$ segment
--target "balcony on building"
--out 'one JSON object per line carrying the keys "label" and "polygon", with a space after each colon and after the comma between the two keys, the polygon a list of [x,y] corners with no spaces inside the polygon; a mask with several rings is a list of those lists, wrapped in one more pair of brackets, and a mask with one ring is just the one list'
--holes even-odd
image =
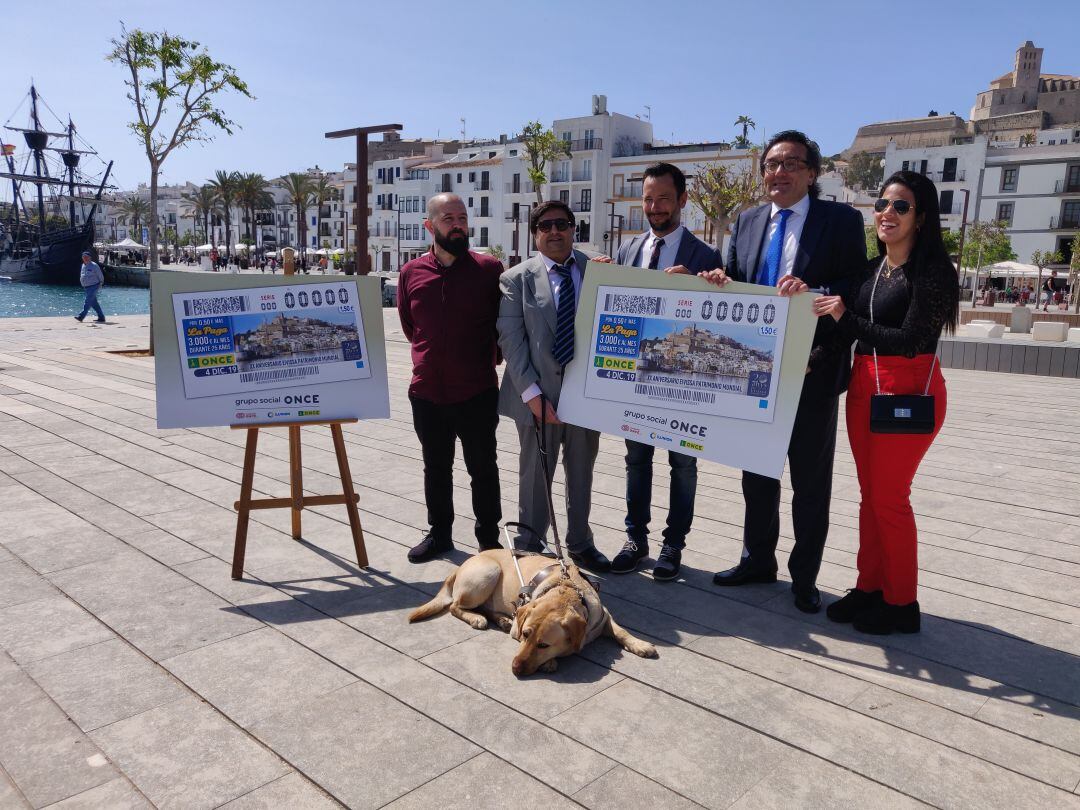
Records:
{"label": "balcony on building", "polygon": [[1054,193],[1080,193],[1080,177],[1075,178],[1070,177],[1066,179],[1060,179],[1055,182]]}
{"label": "balcony on building", "polygon": [[570,172],[553,172],[549,183],[565,183],[570,182]]}
{"label": "balcony on building", "polygon": [[591,212],[591,202],[580,201],[572,203],[571,208],[576,213]]}
{"label": "balcony on building", "polygon": [[492,217],[491,209],[486,207],[476,207],[471,209],[469,213],[470,217],[477,218],[488,218]]}
{"label": "balcony on building", "polygon": [[940,170],[936,171],[927,172],[926,176],[933,181],[941,183],[956,182],[964,182],[966,175],[965,170]]}
{"label": "balcony on building", "polygon": [[452,193],[453,191],[452,182],[448,179],[444,179],[441,184],[440,189],[440,193]]}
{"label": "balcony on building", "polygon": [[619,198],[640,200],[642,195],[642,184],[626,184],[618,187],[615,196]]}
{"label": "balcony on building", "polygon": [[591,171],[577,171],[573,173],[572,178],[574,182],[579,182],[592,181],[593,175]]}
{"label": "balcony on building", "polygon": [[378,203],[376,207],[380,210],[389,211],[394,211],[395,208],[392,202],[384,200],[382,203]]}
{"label": "balcony on building", "polygon": [[407,174],[407,180],[427,180],[430,176],[430,171],[426,169],[415,169],[409,171]]}
{"label": "balcony on building", "polygon": [[473,189],[477,191],[488,191],[492,190],[492,185],[490,180],[478,180],[473,185]]}
{"label": "balcony on building", "polygon": [[509,182],[505,183],[505,192],[509,194],[515,194],[520,193],[531,194],[535,191],[533,183],[529,180],[524,182]]}
{"label": "balcony on building", "polygon": [[1080,214],[1064,214],[1066,215],[1053,217],[1050,219],[1049,230],[1069,230],[1080,229]]}
{"label": "balcony on building", "polygon": [[962,214],[962,207],[960,203],[953,203],[947,206],[941,206],[939,212],[941,216],[958,216]]}
{"label": "balcony on building", "polygon": [[587,151],[592,150],[601,150],[603,147],[603,138],[594,137],[585,139],[573,140],[569,142],[569,147],[571,152]]}

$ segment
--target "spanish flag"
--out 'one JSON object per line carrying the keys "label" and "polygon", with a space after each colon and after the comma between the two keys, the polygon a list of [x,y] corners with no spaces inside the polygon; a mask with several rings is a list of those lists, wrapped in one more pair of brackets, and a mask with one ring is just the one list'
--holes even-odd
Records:
{"label": "spanish flag", "polygon": [[15,144],[6,144],[0,143],[0,153],[4,156],[9,156],[14,155],[15,151]]}

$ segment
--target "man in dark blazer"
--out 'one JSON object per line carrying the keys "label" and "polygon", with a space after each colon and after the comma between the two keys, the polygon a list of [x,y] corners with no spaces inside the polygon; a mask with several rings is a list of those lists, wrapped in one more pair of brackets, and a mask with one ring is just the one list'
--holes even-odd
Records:
{"label": "man in dark blazer", "polygon": [[[854,207],[818,199],[821,156],[817,145],[801,132],[786,131],[776,134],[767,145],[761,165],[764,189],[771,202],[740,214],[732,230],[726,269],[704,276],[717,285],[732,280],[776,286],[782,294],[796,293],[809,288],[843,294],[867,264],[863,220]],[[788,562],[796,608],[811,614],[820,611],[820,597],[816,583],[828,530],[839,394],[846,389],[850,372],[850,343],[842,340],[831,318],[822,318],[818,322],[789,446],[788,461],[793,493],[792,502],[794,545]],[[745,504],[744,545],[740,564],[714,576],[714,584],[726,586],[776,581],[777,563],[775,553],[779,535],[780,481],[744,470],[742,481]]]}
{"label": "man in dark blazer", "polygon": [[[593,472],[599,446],[599,432],[561,422],[556,415],[565,366],[574,358],[574,319],[588,257],[573,248],[575,217],[568,204],[551,199],[534,207],[530,216],[530,229],[538,254],[501,274],[502,297],[497,321],[498,339],[506,364],[499,397],[499,413],[514,419],[519,437],[519,521],[544,537],[550,525],[547,495],[560,453],[563,459],[567,519],[566,544],[572,562],[596,573],[607,573],[611,562],[596,549],[589,521]],[[547,453],[547,482],[540,463],[536,427],[542,419]],[[530,538],[517,538],[515,546],[527,545]]]}
{"label": "man in dark blazer", "polygon": [[[620,246],[615,263],[670,273],[695,274],[722,268],[722,258],[719,251],[703,242],[681,224],[681,212],[687,201],[685,175],[676,165],[660,162],[645,169],[642,193],[643,210],[651,228]],[[619,554],[612,561],[612,573],[630,573],[648,553],[648,526],[651,516],[652,483],[654,446],[627,440],[626,468],[627,472],[626,500],[627,510],[625,521],[628,538]],[[654,579],[661,581],[676,579],[680,570],[681,552],[692,523],[697,483],[697,458],[669,450],[670,478],[669,508],[662,546],[653,569]]]}

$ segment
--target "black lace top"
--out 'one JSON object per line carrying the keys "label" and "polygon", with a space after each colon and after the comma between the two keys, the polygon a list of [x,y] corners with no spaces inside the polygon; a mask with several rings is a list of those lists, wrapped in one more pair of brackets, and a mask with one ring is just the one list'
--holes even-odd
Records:
{"label": "black lace top", "polygon": [[909,357],[935,352],[940,335],[950,315],[957,307],[959,291],[955,271],[950,267],[929,267],[919,275],[910,275],[904,266],[894,268],[889,276],[881,272],[874,297],[873,325],[870,320],[870,304],[874,279],[883,260],[878,257],[870,261],[854,292],[852,300],[845,299],[846,311],[837,324],[841,332],[848,340],[857,340],[856,352],[870,355],[875,348],[879,355],[900,355]]}

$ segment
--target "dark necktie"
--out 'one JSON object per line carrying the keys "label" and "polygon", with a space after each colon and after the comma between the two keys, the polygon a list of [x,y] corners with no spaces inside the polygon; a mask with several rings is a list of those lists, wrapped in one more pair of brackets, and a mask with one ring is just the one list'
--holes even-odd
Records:
{"label": "dark necktie", "polygon": [[559,365],[564,366],[570,362],[574,355],[574,319],[576,310],[575,291],[571,271],[572,262],[568,262],[566,266],[557,264],[553,266],[560,278],[555,339],[552,350],[554,358]]}
{"label": "dark necktie", "polygon": [[659,268],[660,255],[661,250],[665,243],[663,238],[655,240],[647,268],[654,270]]}
{"label": "dark necktie", "polygon": [[786,222],[792,211],[788,209],[780,209],[779,214],[780,218],[779,223],[769,243],[766,256],[765,275],[763,282],[766,286],[775,287],[780,276],[780,269],[786,232]]}

